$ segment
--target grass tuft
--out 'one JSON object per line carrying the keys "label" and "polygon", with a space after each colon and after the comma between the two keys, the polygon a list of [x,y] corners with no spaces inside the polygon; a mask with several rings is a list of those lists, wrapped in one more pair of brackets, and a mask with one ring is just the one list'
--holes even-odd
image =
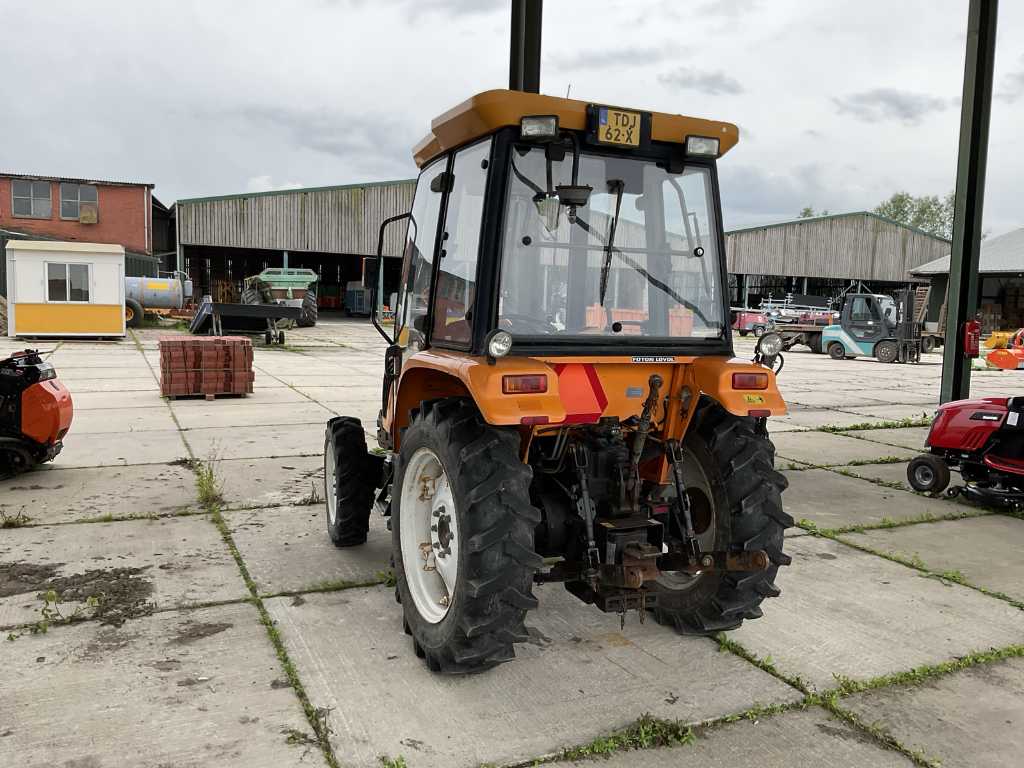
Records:
{"label": "grass tuft", "polygon": [[871,430],[931,426],[933,419],[926,411],[922,411],[922,415],[918,417],[908,417],[896,420],[885,420],[874,422],[862,422],[847,426],[833,425],[826,425],[811,431],[836,433]]}
{"label": "grass tuft", "polygon": [[13,515],[8,515],[4,510],[0,509],[0,529],[11,529],[23,527],[29,524],[32,518],[25,514],[24,507]]}
{"label": "grass tuft", "polygon": [[656,718],[649,714],[644,714],[629,726],[608,736],[600,737],[586,744],[563,750],[559,759],[566,761],[603,757],[622,751],[686,745],[693,743],[696,739],[693,729],[679,721],[672,721]]}

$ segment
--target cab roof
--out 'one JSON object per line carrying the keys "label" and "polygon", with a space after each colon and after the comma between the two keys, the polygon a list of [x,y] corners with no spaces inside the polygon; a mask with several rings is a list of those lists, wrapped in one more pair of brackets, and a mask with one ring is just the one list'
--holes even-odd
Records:
{"label": "cab roof", "polygon": [[[521,117],[533,115],[558,115],[560,127],[572,130],[585,130],[587,126],[587,106],[596,103],[518,91],[498,89],[478,93],[432,120],[430,133],[413,148],[414,161],[419,168],[442,153],[494,132],[502,127],[519,125]],[[736,124],[657,112],[651,112],[651,139],[655,141],[683,143],[688,135],[720,138],[720,156],[724,154],[738,142],[739,132]]]}

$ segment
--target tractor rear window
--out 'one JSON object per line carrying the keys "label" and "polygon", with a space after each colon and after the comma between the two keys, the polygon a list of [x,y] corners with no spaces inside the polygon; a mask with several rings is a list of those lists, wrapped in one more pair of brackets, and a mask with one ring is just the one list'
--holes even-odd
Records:
{"label": "tractor rear window", "polygon": [[725,330],[716,218],[709,170],[699,166],[688,167],[682,174],[670,174],[652,161],[584,153],[580,159],[578,184],[593,187],[588,204],[572,211],[547,192],[571,181],[572,153],[548,163],[543,147],[523,148],[514,150],[502,261],[499,326],[515,334],[555,336],[579,335],[690,338],[718,338]]}

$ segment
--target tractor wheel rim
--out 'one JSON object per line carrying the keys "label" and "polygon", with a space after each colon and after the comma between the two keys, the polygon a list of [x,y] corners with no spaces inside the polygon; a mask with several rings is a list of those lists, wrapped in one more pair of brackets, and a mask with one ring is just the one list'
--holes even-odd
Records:
{"label": "tractor wheel rim", "polygon": [[[705,470],[697,460],[695,454],[683,447],[683,470],[687,485],[688,494],[691,499],[691,511],[698,542],[702,553],[716,550],[717,512],[710,484]],[[657,582],[671,591],[685,591],[693,588],[701,579],[703,574],[690,575],[682,572],[662,571]],[[707,505],[707,515],[705,520],[699,520],[699,507],[703,500]]]}
{"label": "tractor wheel rim", "polygon": [[915,478],[920,485],[925,486],[929,486],[933,483],[935,476],[934,472],[931,467],[924,465],[920,465],[915,468]]}
{"label": "tractor wheel rim", "polygon": [[325,496],[327,504],[327,509],[329,521],[331,525],[336,525],[337,514],[336,458],[335,458],[333,446],[328,444],[325,454]]}
{"label": "tractor wheel rim", "polygon": [[400,503],[400,533],[401,553],[406,581],[414,604],[421,617],[433,625],[443,620],[455,600],[459,566],[459,544],[458,517],[451,485],[442,464],[434,452],[424,447],[414,451],[404,472]]}
{"label": "tractor wheel rim", "polygon": [[134,312],[132,308],[127,306],[126,311],[126,320],[130,322],[134,317]]}

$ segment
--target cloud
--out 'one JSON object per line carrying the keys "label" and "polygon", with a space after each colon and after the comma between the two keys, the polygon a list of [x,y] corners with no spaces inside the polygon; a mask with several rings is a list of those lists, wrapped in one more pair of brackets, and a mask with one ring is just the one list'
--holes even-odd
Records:
{"label": "cloud", "polygon": [[295,182],[291,181],[282,183],[274,184],[272,175],[267,174],[248,178],[246,185],[246,191],[251,192],[263,192],[304,188],[305,185],[300,182]]}
{"label": "cloud", "polygon": [[545,58],[544,63],[559,71],[568,71],[582,69],[616,69],[648,67],[664,60],[670,56],[678,56],[680,51],[667,45],[637,47],[639,46],[614,47],[604,50],[585,49],[574,53],[557,55]]}
{"label": "cloud", "polygon": [[849,114],[856,118],[866,122],[873,123],[889,120],[897,120],[907,125],[918,125],[927,114],[944,111],[950,106],[950,100],[924,94],[888,88],[877,88],[833,100],[839,114]]}
{"label": "cloud", "polygon": [[684,90],[693,90],[710,95],[733,94],[739,94],[744,92],[742,85],[735,79],[720,71],[703,71],[688,67],[680,67],[675,70],[658,75],[658,81],[668,86]]}
{"label": "cloud", "polygon": [[[999,90],[996,91],[995,98],[1006,103],[1015,103],[1024,93],[1024,68],[1010,73],[1002,77],[1002,84]],[[1019,58],[1020,65],[1024,67],[1024,55]]]}
{"label": "cloud", "polygon": [[714,2],[708,2],[698,7],[694,15],[696,17],[718,16],[731,18],[740,16],[755,10],[760,4],[760,0],[714,0]]}

